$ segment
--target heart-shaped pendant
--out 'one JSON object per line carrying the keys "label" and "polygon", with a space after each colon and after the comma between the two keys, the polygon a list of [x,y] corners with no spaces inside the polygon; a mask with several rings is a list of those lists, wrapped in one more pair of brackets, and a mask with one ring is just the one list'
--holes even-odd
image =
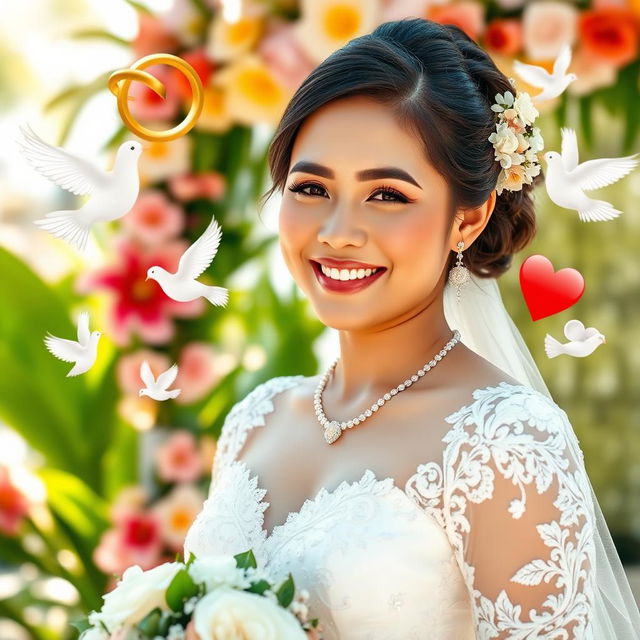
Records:
{"label": "heart-shaped pendant", "polygon": [[339,423],[336,421],[330,421],[325,427],[324,432],[324,436],[327,443],[331,444],[337,440],[340,436],[342,434],[342,430]]}

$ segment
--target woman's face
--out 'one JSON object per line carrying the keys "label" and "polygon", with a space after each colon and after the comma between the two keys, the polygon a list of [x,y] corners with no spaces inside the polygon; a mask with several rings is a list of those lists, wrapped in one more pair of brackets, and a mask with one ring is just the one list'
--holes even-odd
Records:
{"label": "woman's face", "polygon": [[[357,96],[332,102],[318,110],[304,122],[295,140],[279,217],[279,240],[284,259],[294,279],[309,299],[321,321],[327,326],[344,330],[375,329],[393,325],[418,313],[432,301],[453,243],[449,239],[448,190],[445,180],[426,160],[419,140],[399,126],[388,108],[368,98]],[[317,262],[329,264],[330,259],[363,263],[383,268],[372,276],[350,282],[351,290],[322,274]]]}

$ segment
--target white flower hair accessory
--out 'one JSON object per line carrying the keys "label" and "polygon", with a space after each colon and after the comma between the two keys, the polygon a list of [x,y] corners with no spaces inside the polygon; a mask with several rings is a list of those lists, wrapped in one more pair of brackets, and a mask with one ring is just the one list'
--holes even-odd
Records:
{"label": "white flower hair accessory", "polygon": [[[497,183],[497,195],[501,194],[503,190],[521,191],[523,184],[531,184],[534,177],[540,173],[541,167],[536,154],[544,149],[544,142],[539,128],[532,125],[539,114],[527,92],[517,92],[517,96],[509,90],[502,94],[496,94],[495,101],[491,108],[497,115],[496,131],[489,136],[488,140],[493,144],[495,160],[500,162],[502,168]],[[509,81],[515,90],[515,81],[509,77]]]}

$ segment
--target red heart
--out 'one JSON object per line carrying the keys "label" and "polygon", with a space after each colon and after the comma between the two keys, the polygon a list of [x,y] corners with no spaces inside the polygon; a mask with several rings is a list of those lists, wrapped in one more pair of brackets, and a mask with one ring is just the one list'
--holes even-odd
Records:
{"label": "red heart", "polygon": [[530,256],[522,263],[519,274],[520,286],[531,316],[534,321],[554,314],[569,308],[579,300],[583,294],[585,285],[583,277],[580,272],[572,268],[563,268],[555,273],[552,263],[543,255],[535,254]]}

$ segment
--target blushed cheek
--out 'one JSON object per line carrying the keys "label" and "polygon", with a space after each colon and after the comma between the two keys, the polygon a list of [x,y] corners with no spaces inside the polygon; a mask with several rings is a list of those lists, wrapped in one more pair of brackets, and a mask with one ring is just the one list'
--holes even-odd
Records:
{"label": "blushed cheek", "polygon": [[310,242],[312,231],[299,210],[294,206],[288,205],[283,201],[280,209],[279,218],[279,242],[283,258],[292,276],[296,281],[300,282],[300,275],[301,263],[306,252],[313,251],[314,248]]}
{"label": "blushed cheek", "polygon": [[382,246],[397,276],[402,277],[408,283],[422,283],[421,286],[429,287],[436,283],[440,276],[447,252],[444,234],[445,225],[444,214],[427,214],[417,217],[415,221],[405,220],[405,224],[396,226],[394,230],[384,235],[384,240]]}

